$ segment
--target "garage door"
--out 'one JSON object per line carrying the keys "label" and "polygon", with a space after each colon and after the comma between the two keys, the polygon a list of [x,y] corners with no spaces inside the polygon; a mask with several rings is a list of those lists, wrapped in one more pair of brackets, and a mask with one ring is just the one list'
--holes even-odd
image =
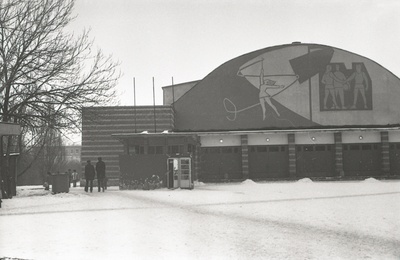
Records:
{"label": "garage door", "polygon": [[390,171],[392,175],[400,175],[400,143],[392,143],[394,144],[390,144]]}
{"label": "garage door", "polygon": [[251,179],[256,179],[279,178],[284,178],[289,177],[288,148],[287,146],[249,146],[249,174]]}
{"label": "garage door", "polygon": [[381,168],[381,149],[380,144],[377,143],[373,144],[343,144],[343,168],[346,176],[377,176],[382,175]]}
{"label": "garage door", "polygon": [[200,179],[205,180],[237,179],[242,179],[242,165],[241,152],[240,147],[207,147],[201,149],[201,161],[200,170],[201,174]]}
{"label": "garage door", "polygon": [[334,176],[335,170],[335,157],[334,146],[329,144],[324,145],[296,145],[296,177],[330,177]]}

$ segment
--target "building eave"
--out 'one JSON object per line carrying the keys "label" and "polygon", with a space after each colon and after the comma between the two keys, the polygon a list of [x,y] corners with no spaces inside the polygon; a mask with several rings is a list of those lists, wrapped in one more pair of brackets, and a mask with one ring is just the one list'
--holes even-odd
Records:
{"label": "building eave", "polygon": [[197,131],[175,132],[153,133],[148,133],[144,132],[138,133],[120,133],[112,134],[113,137],[119,139],[124,139],[134,137],[161,137],[184,136],[201,136],[224,135],[235,135],[258,134],[283,134],[281,133],[289,134],[302,133],[321,132],[325,133],[348,132],[357,132],[380,131],[387,131],[400,130],[400,126],[395,126],[393,127],[355,127],[333,128],[320,128],[298,129],[279,129],[269,130],[254,130],[232,131]]}

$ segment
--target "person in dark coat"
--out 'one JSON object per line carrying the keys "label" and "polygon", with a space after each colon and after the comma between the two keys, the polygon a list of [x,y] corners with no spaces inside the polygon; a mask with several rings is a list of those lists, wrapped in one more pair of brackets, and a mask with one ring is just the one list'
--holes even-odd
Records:
{"label": "person in dark coat", "polygon": [[47,174],[44,185],[45,189],[46,190],[50,190],[50,185],[51,177],[52,177],[50,172],[47,172]]}
{"label": "person in dark coat", "polygon": [[90,192],[94,191],[93,190],[93,182],[95,175],[95,169],[93,165],[92,165],[90,160],[87,160],[87,165],[85,167],[85,177],[86,181],[85,190],[87,193],[90,185]]}
{"label": "person in dark coat", "polygon": [[98,161],[96,164],[96,168],[98,183],[98,192],[102,191],[101,190],[101,188],[104,193],[105,189],[105,169],[106,167],[104,162],[103,162],[101,157],[98,157]]}

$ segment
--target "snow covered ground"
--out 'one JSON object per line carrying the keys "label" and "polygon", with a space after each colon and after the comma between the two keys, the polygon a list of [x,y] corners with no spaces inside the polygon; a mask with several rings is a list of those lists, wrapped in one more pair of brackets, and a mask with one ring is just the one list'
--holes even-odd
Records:
{"label": "snow covered ground", "polygon": [[373,179],[348,182],[313,182],[307,178],[296,182],[270,182],[256,183],[250,180],[234,184],[197,184],[194,190],[173,190],[163,189],[148,191],[139,190],[119,191],[117,187],[111,187],[105,192],[85,193],[81,187],[71,188],[70,192],[53,195],[39,187],[18,187],[18,195],[10,200],[4,200],[0,213],[0,257],[10,257],[28,259],[368,259],[400,259],[400,181],[380,181]]}

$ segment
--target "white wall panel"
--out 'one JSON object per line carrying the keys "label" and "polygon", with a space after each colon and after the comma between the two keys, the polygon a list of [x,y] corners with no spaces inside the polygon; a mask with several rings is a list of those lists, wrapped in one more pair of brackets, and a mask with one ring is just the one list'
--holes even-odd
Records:
{"label": "white wall panel", "polygon": [[288,139],[287,134],[249,134],[248,137],[248,145],[287,145],[288,143]]}
{"label": "white wall panel", "polygon": [[380,143],[381,141],[381,137],[379,132],[370,132],[360,131],[357,131],[353,132],[346,132],[342,133],[342,143]]}
{"label": "white wall panel", "polygon": [[295,136],[295,143],[298,144],[334,144],[334,134],[332,133],[323,133],[311,132],[309,133],[296,133]]}
{"label": "white wall panel", "polygon": [[400,130],[396,130],[398,131],[390,131],[388,132],[389,136],[389,142],[400,142]]}
{"label": "white wall panel", "polygon": [[213,147],[232,146],[241,146],[241,142],[240,135],[211,135],[207,136],[200,136],[200,140],[202,148],[203,147]]}

